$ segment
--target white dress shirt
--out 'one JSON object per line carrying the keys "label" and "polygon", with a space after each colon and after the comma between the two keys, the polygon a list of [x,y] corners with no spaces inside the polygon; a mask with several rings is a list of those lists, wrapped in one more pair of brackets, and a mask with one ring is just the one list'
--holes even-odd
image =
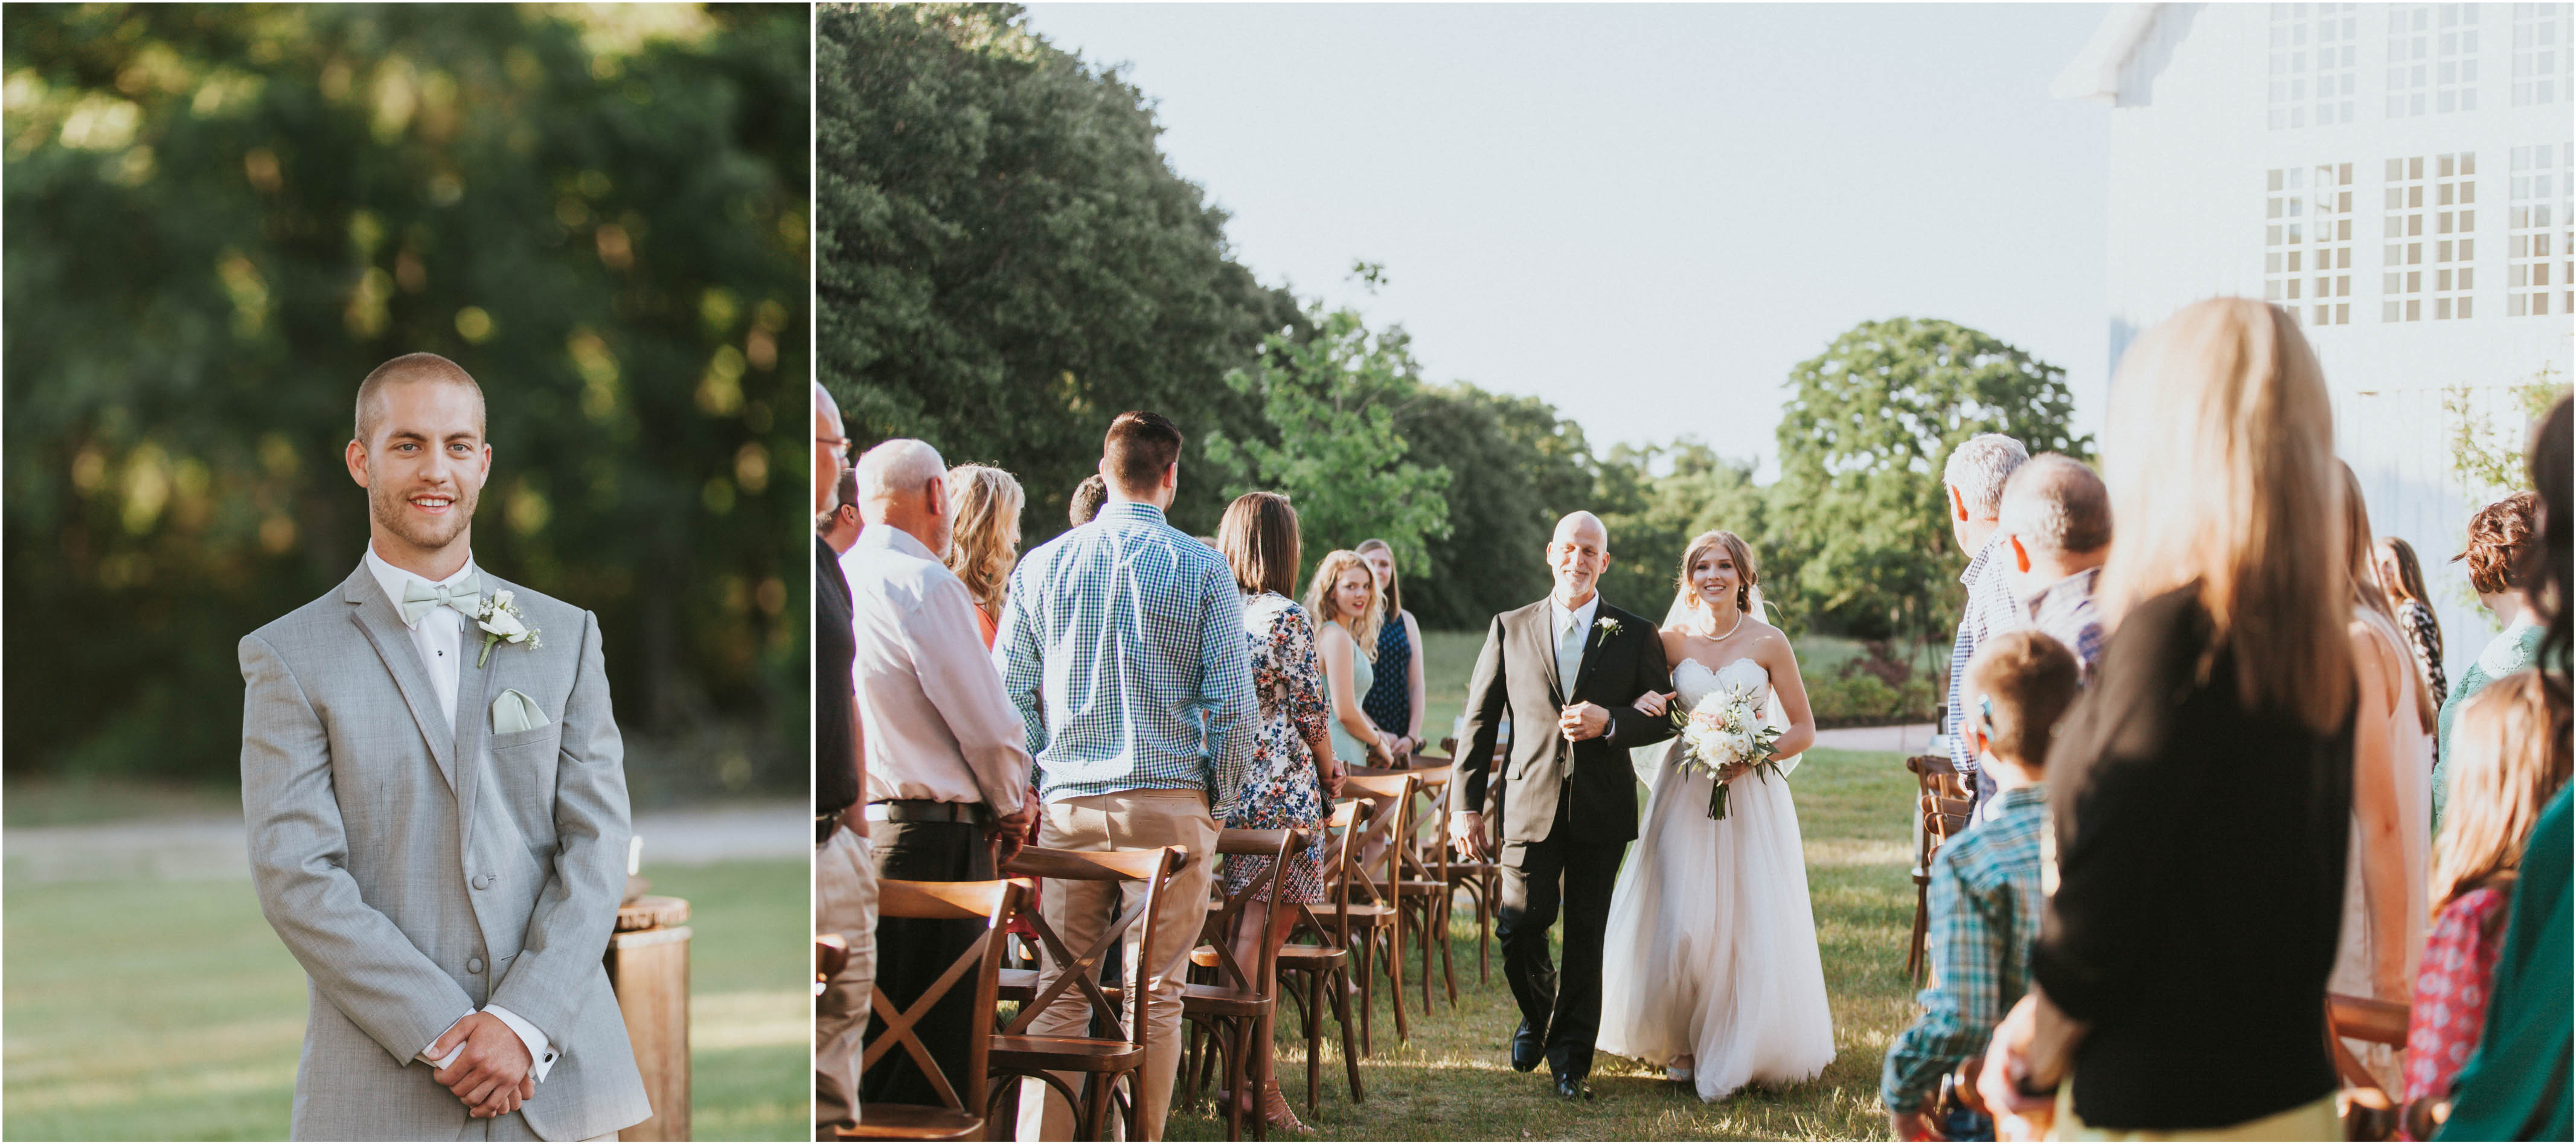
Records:
{"label": "white dress shirt", "polygon": [[1553,640],[1561,689],[1570,703],[1588,637],[1600,604],[1600,597],[1596,591],[1583,605],[1569,612],[1552,594],[1549,598]]}
{"label": "white dress shirt", "polygon": [[[448,725],[454,727],[468,617],[451,607],[432,607],[408,627],[413,646],[419,656]],[[479,573],[470,553],[464,566],[452,576],[435,582],[392,565],[375,553],[370,543],[364,557],[366,566],[393,603],[398,621],[407,584],[416,580],[436,587],[453,585]],[[549,1038],[533,1024],[500,1006],[488,1005],[483,1010],[502,1020],[525,1043],[532,1060],[531,1076],[542,1083],[558,1055]],[[461,1051],[461,1044],[439,1059],[430,1057],[431,1042],[415,1059],[444,1070]]]}
{"label": "white dress shirt", "polygon": [[921,800],[987,805],[996,816],[1017,813],[1025,800],[1032,767],[1022,715],[1009,699],[980,635],[973,599],[963,584],[916,538],[896,527],[868,526],[839,561],[853,598],[854,684],[864,741],[868,801]]}

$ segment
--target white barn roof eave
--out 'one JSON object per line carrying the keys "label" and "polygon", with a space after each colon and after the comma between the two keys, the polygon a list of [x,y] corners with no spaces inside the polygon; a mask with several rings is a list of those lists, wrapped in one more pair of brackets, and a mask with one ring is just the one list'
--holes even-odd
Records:
{"label": "white barn roof eave", "polygon": [[2049,94],[2054,98],[2117,104],[2121,69],[2138,46],[2145,40],[2163,3],[2133,3],[2114,5],[2085,46],[2050,85]]}

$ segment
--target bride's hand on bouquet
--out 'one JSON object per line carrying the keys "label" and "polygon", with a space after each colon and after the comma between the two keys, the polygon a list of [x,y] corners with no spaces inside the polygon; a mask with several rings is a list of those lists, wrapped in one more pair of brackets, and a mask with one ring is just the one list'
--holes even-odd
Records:
{"label": "bride's hand on bouquet", "polygon": [[1660,717],[1666,715],[1672,700],[1677,697],[1677,692],[1658,692],[1650,690],[1637,698],[1632,705],[1637,710],[1649,716]]}

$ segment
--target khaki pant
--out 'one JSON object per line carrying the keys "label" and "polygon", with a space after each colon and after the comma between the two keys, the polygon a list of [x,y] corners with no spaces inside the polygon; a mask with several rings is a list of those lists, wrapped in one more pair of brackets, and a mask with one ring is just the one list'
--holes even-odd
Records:
{"label": "khaki pant", "polygon": [[[1161,1140],[1182,1049],[1182,998],[1187,952],[1196,945],[1208,908],[1219,831],[1202,790],[1129,790],[1048,803],[1039,841],[1046,848],[1095,851],[1180,845],[1189,849],[1190,865],[1172,881],[1157,909],[1159,923],[1153,948],[1139,951],[1146,919],[1127,930],[1123,981],[1151,980],[1153,988],[1147,1004],[1147,1056],[1138,1108],[1145,1139]],[[1076,954],[1089,946],[1143,892],[1140,884],[1051,880],[1043,888],[1042,913],[1049,924]],[[1072,1110],[1046,1086],[1033,1081],[1021,1084],[1020,1139],[1070,1140]],[[1088,1036],[1090,1005],[1078,989],[1068,991],[1029,1025],[1030,1036]],[[1039,984],[1042,993],[1054,980],[1052,965]],[[1068,1076],[1076,1091],[1080,1080]]]}
{"label": "khaki pant", "polygon": [[2053,1128],[2047,1139],[2069,1141],[2334,1141],[2344,1139],[2334,1095],[2260,1118],[2233,1125],[2205,1129],[2139,1130],[2098,1129],[2084,1124],[2073,1111],[2073,1084],[2071,1078],[2060,1086]]}
{"label": "khaki pant", "polygon": [[842,973],[833,978],[815,1003],[814,1112],[816,1140],[837,1139],[837,1129],[857,1125],[859,1064],[876,969],[877,881],[869,840],[847,829],[836,829],[817,850],[814,870],[815,932],[837,934],[847,942],[850,958]]}

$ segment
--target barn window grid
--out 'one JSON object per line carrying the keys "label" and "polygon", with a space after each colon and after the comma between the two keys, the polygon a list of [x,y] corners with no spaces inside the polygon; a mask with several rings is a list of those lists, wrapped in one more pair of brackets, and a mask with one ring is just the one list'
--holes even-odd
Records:
{"label": "barn window grid", "polygon": [[2513,6],[2511,103],[2517,107],[2552,103],[2569,96],[2571,68],[2570,31],[2576,29],[2576,21],[2570,18],[2576,11],[2576,5],[2541,3],[2517,3]]}
{"label": "barn window grid", "polygon": [[2275,130],[2353,122],[2357,86],[2359,29],[2358,3],[2276,3],[2271,5],[2268,127]]}
{"label": "barn window grid", "polygon": [[2513,148],[2511,153],[2507,297],[2507,316],[2539,316],[2576,313],[2576,259],[2569,247],[2576,242],[2576,219],[2571,219],[2571,184],[2576,182],[2576,146],[2565,142]]}
{"label": "barn window grid", "polygon": [[2389,6],[2387,48],[2387,118],[2398,118],[2476,110],[2479,44],[2479,4],[2400,4]]}
{"label": "barn window grid", "polygon": [[2265,298],[2282,306],[2306,325],[2321,327],[2351,323],[2353,200],[2353,164],[2343,163],[2268,170],[2266,177],[2267,205],[2265,264]]}
{"label": "barn window grid", "polygon": [[2386,160],[2384,171],[2383,322],[2465,319],[2473,317],[2476,169],[2474,151]]}

